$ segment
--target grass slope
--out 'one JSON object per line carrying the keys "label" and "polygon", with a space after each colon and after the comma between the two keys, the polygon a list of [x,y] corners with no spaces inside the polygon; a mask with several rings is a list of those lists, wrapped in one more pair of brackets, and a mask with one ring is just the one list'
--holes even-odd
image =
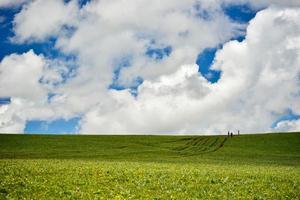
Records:
{"label": "grass slope", "polygon": [[244,135],[229,138],[222,136],[76,136],[58,135],[54,136],[42,135],[0,135],[0,198],[33,199],[55,199],[59,198],[72,199],[224,199],[300,199],[300,133],[284,133],[282,134]]}

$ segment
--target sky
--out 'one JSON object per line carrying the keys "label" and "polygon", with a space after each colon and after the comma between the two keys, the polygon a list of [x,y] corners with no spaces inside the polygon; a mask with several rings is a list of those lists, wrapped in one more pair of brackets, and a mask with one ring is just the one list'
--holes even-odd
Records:
{"label": "sky", "polygon": [[300,131],[300,2],[296,0],[184,0],[134,0],[130,1],[120,0],[0,0],[0,133],[50,134],[227,134],[227,130],[245,133],[256,133],[290,131]]}

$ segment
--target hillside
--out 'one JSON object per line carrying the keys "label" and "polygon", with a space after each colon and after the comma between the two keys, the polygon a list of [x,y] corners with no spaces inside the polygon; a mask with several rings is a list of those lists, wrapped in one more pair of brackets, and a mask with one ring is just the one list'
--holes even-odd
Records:
{"label": "hillside", "polygon": [[112,161],[124,160],[139,161],[181,162],[236,162],[252,162],[250,163],[264,162],[282,164],[300,164],[300,133],[277,133],[275,134],[242,135],[230,137],[224,136],[124,136],[103,136],[67,135],[0,135],[0,158],[32,158],[81,159],[92,159]]}
{"label": "hillside", "polygon": [[277,134],[243,135],[228,138],[224,136],[102,136],[62,135],[0,135],[0,199],[157,199],[278,199],[300,199],[300,133],[283,133]]}

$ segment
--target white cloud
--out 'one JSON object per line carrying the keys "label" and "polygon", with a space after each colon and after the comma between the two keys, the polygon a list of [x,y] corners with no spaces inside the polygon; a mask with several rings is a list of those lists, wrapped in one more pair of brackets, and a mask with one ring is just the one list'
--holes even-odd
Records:
{"label": "white cloud", "polygon": [[36,104],[40,104],[46,101],[47,95],[47,91],[39,83],[39,79],[42,75],[44,65],[44,61],[43,57],[36,56],[33,51],[30,51],[21,55],[13,54],[4,58],[0,64],[0,96],[12,97],[12,103],[9,105],[2,105],[0,108],[0,132],[4,132],[6,133],[11,132],[15,133],[22,132],[24,128],[24,124],[27,117],[25,112],[23,114],[24,108],[28,108]]}
{"label": "white cloud", "polygon": [[[132,66],[121,71],[120,82],[124,85],[130,85],[137,76],[140,76],[147,80],[152,80],[156,79],[160,76],[174,73],[182,65],[195,62],[196,57],[200,50],[208,46],[214,46],[227,40],[233,36],[239,26],[240,25],[231,23],[223,14],[217,12],[218,8],[212,7],[211,9],[215,16],[208,22],[192,15],[187,11],[192,9],[192,1],[167,1],[165,2],[157,1],[145,7],[146,1],[126,2],[126,9],[121,9],[125,6],[123,1],[95,1],[81,9],[79,19],[76,23],[76,29],[73,35],[69,36],[59,35],[57,46],[66,53],[75,53],[78,57],[78,76],[71,80],[65,85],[57,89],[59,93],[64,94],[64,100],[60,102],[64,109],[77,113],[86,113],[92,108],[97,105],[110,105],[111,100],[108,96],[108,87],[112,82],[114,66],[118,59],[128,56],[133,58],[132,62]],[[151,60],[144,54],[151,39],[156,40],[158,46],[163,47],[166,45],[171,45],[173,49],[171,56],[159,62]],[[184,38],[178,34],[183,31],[190,32]],[[176,21],[182,21],[180,26],[176,25]],[[135,11],[134,16],[131,10]],[[220,25],[225,25],[225,28]]]}
{"label": "white cloud", "polygon": [[211,85],[197,75],[195,66],[183,67],[173,74],[161,77],[155,81],[145,81],[139,89],[139,95],[136,100],[126,92],[112,92],[113,101],[109,111],[105,111],[101,106],[97,106],[86,115],[83,121],[82,132],[124,132],[179,133],[225,133],[227,129],[240,129],[245,132],[269,131],[272,123],[284,109],[289,108],[299,113],[299,83],[300,63],[299,56],[300,48],[299,41],[300,25],[298,20],[300,13],[298,8],[277,8],[273,7],[260,12],[254,20],[252,20],[247,30],[246,40],[241,43],[234,41],[228,43],[218,52],[213,68],[222,70],[222,77],[217,84]]}
{"label": "white cloud", "polygon": [[[24,120],[20,119],[15,113],[15,109],[11,109],[11,106],[5,105],[0,105],[0,132],[3,133],[22,133],[25,127],[24,126]],[[10,107],[10,110],[9,108]]]}
{"label": "white cloud", "polygon": [[194,113],[192,110],[199,100],[205,98],[205,97],[209,91],[209,84],[203,77],[199,76],[196,65],[184,65],[176,72],[170,75],[162,76],[159,80],[154,82],[150,81],[146,81],[139,87],[139,95],[137,99],[131,96],[128,91],[111,91],[108,98],[112,98],[107,108],[107,104],[98,105],[87,114],[83,120],[82,128],[82,132],[86,132],[91,133],[95,132],[124,133],[160,133],[181,132],[185,132],[185,118]]}
{"label": "white cloud", "polygon": [[[50,61],[31,52],[21,55],[10,55],[1,62],[0,69],[4,70],[2,89],[0,83],[0,95],[13,96],[13,102],[0,115],[0,121],[6,121],[0,130],[20,131],[27,119],[49,119],[82,115],[82,133],[226,133],[228,129],[239,129],[243,132],[269,131],[272,123],[287,107],[300,114],[299,95],[299,75],[300,27],[299,20],[300,10],[289,6],[297,4],[297,1],[286,1],[284,6],[281,1],[250,2],[257,7],[272,6],[260,12],[250,23],[245,40],[240,43],[236,41],[227,42],[222,49],[218,51],[213,67],[222,71],[221,79],[215,84],[211,84],[197,72],[198,66],[194,64],[198,55],[203,49],[224,43],[237,34],[244,25],[233,22],[221,12],[221,2],[238,3],[234,1],[200,1],[201,6],[210,12],[209,20],[197,17],[197,11],[193,7],[195,0],[168,0],[164,1],[156,0],[150,2],[145,0],[131,1],[107,0],[93,1],[80,9],[75,1],[64,3],[58,0],[48,1],[36,0],[24,6],[21,12],[17,14],[14,20],[15,41],[20,42],[42,41],[52,37],[57,37],[56,47],[63,52],[77,55],[77,76],[58,86],[52,84],[62,82],[61,72],[67,70],[64,61]],[[115,65],[121,58],[131,58],[131,66],[120,71],[119,83],[129,86],[137,76],[143,77],[144,81],[138,90],[139,96],[133,97],[128,90],[118,91],[107,89],[113,80]],[[155,48],[172,47],[171,55],[161,60],[154,60],[146,56],[145,52],[150,45]],[[48,104],[46,95],[49,91],[57,94]],[[65,31],[64,26],[73,26],[72,33]],[[45,82],[38,82],[42,77]],[[17,66],[15,71],[11,66]]]}
{"label": "white cloud", "polygon": [[290,132],[293,131],[299,131],[300,129],[300,120],[284,120],[286,121],[282,121],[278,123],[274,129],[277,131],[286,131],[284,132],[288,131]]}
{"label": "white cloud", "polygon": [[[51,83],[61,79],[56,71],[53,72],[51,65],[54,61],[48,61],[42,56],[37,55],[32,51],[20,55],[14,54],[4,57],[0,64],[0,97],[11,97],[12,101],[10,105],[0,105],[0,132],[11,133],[18,133],[23,132],[26,120],[39,119],[39,118],[46,119],[52,119],[62,117],[66,118],[70,117],[69,111],[67,110],[58,109],[54,106],[51,107],[48,103],[48,92],[51,92],[54,88],[49,83]],[[48,84],[42,83],[40,80],[44,77],[48,82]],[[60,68],[56,68],[56,70]]]}
{"label": "white cloud", "polygon": [[45,94],[45,89],[39,84],[39,80],[42,76],[43,73],[44,61],[43,57],[35,55],[33,51],[28,52],[21,55],[13,54],[4,58],[1,62],[0,67],[0,96],[15,96],[33,101],[36,101],[42,98]]}
{"label": "white cloud", "polygon": [[61,0],[53,0],[49,1],[39,0],[35,0],[23,6],[23,7],[20,13],[18,13],[14,19],[14,31],[16,35],[12,40],[16,42],[21,42],[33,40],[41,41],[46,39],[51,36],[55,36],[63,31],[62,28],[65,25],[72,25],[72,19],[76,18],[77,9],[77,4],[74,0],[68,3],[65,3]]}

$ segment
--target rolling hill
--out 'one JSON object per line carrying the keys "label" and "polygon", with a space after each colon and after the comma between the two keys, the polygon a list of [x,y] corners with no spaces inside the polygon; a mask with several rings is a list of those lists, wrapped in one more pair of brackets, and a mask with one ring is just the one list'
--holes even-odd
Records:
{"label": "rolling hill", "polygon": [[156,199],[300,199],[300,133],[276,133],[271,134],[243,135],[230,137],[224,136],[106,136],[64,135],[0,135],[0,199]]}

